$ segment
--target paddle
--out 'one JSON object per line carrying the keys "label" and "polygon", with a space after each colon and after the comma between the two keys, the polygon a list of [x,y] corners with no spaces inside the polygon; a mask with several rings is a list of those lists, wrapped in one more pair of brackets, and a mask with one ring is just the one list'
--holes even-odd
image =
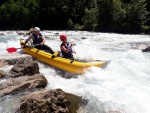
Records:
{"label": "paddle", "polygon": [[[19,49],[22,49],[20,48],[11,47],[6,49],[9,53],[11,53],[16,52],[18,48]],[[32,47],[34,47],[38,45],[39,45],[41,44],[37,44]]]}
{"label": "paddle", "polygon": [[9,53],[16,52],[18,48],[19,49],[22,49],[20,48],[11,47],[6,49]]}

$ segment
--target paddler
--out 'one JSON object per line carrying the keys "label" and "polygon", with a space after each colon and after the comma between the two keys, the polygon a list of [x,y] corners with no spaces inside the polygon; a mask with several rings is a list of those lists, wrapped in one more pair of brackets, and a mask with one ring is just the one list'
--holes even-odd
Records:
{"label": "paddler", "polygon": [[40,32],[40,28],[38,27],[36,27],[33,29],[34,33],[29,36],[29,37],[22,46],[23,47],[31,40],[33,40],[33,45],[36,45],[34,47],[40,50],[47,50],[52,54],[54,54],[54,52],[48,45],[44,44],[45,42],[45,40]]}
{"label": "paddler", "polygon": [[65,58],[69,59],[74,60],[73,54],[71,53],[76,53],[75,50],[74,52],[72,48],[74,44],[72,43],[69,44],[67,41],[67,36],[65,34],[61,34],[63,35],[60,35],[60,39],[62,42],[62,44],[60,46],[61,52],[63,56],[63,58]]}

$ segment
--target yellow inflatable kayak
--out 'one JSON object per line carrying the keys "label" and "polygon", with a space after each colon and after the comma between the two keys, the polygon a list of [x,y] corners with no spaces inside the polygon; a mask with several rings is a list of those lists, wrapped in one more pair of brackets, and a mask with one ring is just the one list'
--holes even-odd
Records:
{"label": "yellow inflatable kayak", "polygon": [[[37,59],[50,65],[63,70],[73,73],[78,74],[82,74],[92,66],[103,67],[107,65],[110,61],[99,61],[101,60],[95,61],[90,61],[84,62],[86,61],[80,61],[72,60],[60,57],[56,56],[58,55],[48,53],[49,52],[45,52],[41,50],[39,50],[33,47],[27,46],[23,48],[21,48],[23,52],[32,56]],[[22,41],[24,40],[20,39],[20,46],[21,44],[22,43],[24,42]]]}

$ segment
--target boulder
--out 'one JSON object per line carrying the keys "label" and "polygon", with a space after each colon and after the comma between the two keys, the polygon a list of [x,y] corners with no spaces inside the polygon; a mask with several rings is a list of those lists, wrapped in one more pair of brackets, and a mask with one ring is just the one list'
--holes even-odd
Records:
{"label": "boulder", "polygon": [[4,78],[6,76],[6,72],[5,72],[1,70],[0,71],[0,78]]}
{"label": "boulder", "polygon": [[45,88],[47,84],[47,79],[41,74],[36,74],[32,76],[25,76],[17,78],[12,79],[8,79],[8,80],[0,84],[0,96],[4,96],[10,94],[14,94],[20,91],[24,91],[27,90],[32,89],[32,90],[36,88]]}
{"label": "boulder", "polygon": [[31,93],[28,95],[22,98],[22,102],[17,111],[19,113],[51,113],[77,113],[78,108],[79,109],[82,98],[78,96],[72,94],[66,93],[63,90],[59,89],[55,89],[57,90],[45,91],[38,91]]}
{"label": "boulder", "polygon": [[9,73],[10,73],[9,77],[16,77],[28,75],[31,76],[35,74],[38,74],[39,72],[39,67],[37,62],[35,61],[31,61],[23,64],[17,64],[13,66]]}
{"label": "boulder", "polygon": [[3,67],[7,65],[11,65],[25,63],[31,61],[32,61],[32,57],[29,55],[19,55],[18,57],[18,54],[7,54],[5,55],[1,55],[0,58],[0,67]]}
{"label": "boulder", "polygon": [[4,60],[0,60],[0,67],[3,67],[7,65],[8,63]]}
{"label": "boulder", "polygon": [[9,59],[5,59],[5,63],[6,61],[8,65],[20,64],[25,63],[31,61],[32,61],[32,57],[30,56],[24,56],[26,57],[13,58]]}

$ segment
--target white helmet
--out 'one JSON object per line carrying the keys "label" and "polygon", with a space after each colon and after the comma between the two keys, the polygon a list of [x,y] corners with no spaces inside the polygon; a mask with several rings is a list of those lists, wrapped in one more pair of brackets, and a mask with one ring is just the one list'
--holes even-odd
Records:
{"label": "white helmet", "polygon": [[35,27],[34,30],[35,31],[40,31],[40,28],[39,27]]}

